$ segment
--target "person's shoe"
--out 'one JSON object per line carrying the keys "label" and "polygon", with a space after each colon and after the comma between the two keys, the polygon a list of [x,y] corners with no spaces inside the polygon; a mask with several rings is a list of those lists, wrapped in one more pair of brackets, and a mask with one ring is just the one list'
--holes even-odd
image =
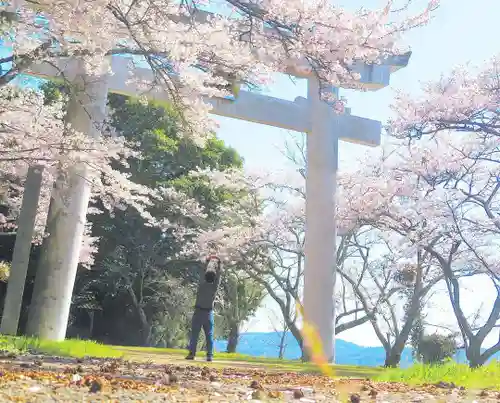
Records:
{"label": "person's shoe", "polygon": [[206,360],[207,362],[211,362],[213,361],[213,357],[211,355],[207,355]]}
{"label": "person's shoe", "polygon": [[191,353],[189,353],[185,358],[185,360],[194,360],[195,356]]}

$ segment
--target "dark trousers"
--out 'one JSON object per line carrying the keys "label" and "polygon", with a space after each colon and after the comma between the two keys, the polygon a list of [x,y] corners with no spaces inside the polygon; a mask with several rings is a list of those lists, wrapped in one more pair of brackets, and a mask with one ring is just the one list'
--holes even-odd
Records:
{"label": "dark trousers", "polygon": [[207,356],[213,356],[213,333],[214,323],[213,310],[204,310],[196,307],[192,318],[191,337],[190,341],[189,350],[192,355],[196,354],[198,340],[201,329],[203,328],[205,335],[206,339],[207,351]]}

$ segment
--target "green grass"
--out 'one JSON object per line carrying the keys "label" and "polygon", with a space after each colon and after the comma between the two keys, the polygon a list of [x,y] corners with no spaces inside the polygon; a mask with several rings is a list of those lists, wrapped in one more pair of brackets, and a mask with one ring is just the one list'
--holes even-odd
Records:
{"label": "green grass", "polygon": [[[451,362],[441,365],[434,366],[417,364],[407,369],[385,369],[378,367],[370,367],[339,365],[334,366],[336,376],[344,377],[371,378],[377,381],[402,382],[412,385],[432,384],[444,381],[471,389],[489,389],[500,390],[500,361],[496,361],[475,370],[470,369],[467,365]],[[0,336],[0,350],[6,350],[12,352],[24,352],[28,351],[60,356],[80,358],[87,356],[99,358],[121,358],[133,360],[149,360],[159,362],[170,362],[181,361],[187,352],[183,350],[162,348],[105,345],[93,341],[74,339],[57,342],[25,337],[18,337]],[[319,372],[313,364],[302,362],[298,360],[283,360],[261,357],[256,357],[239,354],[231,354],[219,352],[215,356],[216,360],[213,364],[218,367],[242,364],[257,365],[264,368],[285,371],[308,372]],[[205,365],[204,361],[198,361],[193,364]],[[200,358],[205,355],[201,351]]]}
{"label": "green grass", "polygon": [[51,355],[81,358],[86,356],[90,356],[98,358],[119,358],[124,356],[123,352],[115,349],[111,346],[104,345],[97,342],[87,340],[69,339],[64,341],[58,342],[27,337],[18,337],[0,336],[0,349],[12,352],[22,352],[31,351]]}
{"label": "green grass", "polygon": [[476,369],[471,369],[467,364],[458,364],[454,362],[449,362],[442,365],[432,365],[416,364],[407,369],[387,369],[375,377],[375,380],[406,383],[412,385],[433,384],[441,381],[451,383],[471,389],[489,389],[500,390],[500,361],[494,361],[486,365]]}
{"label": "green grass", "polygon": [[[74,339],[68,339],[61,342],[57,342],[26,337],[20,337],[0,336],[0,350],[5,350],[13,352],[24,352],[28,351],[52,355],[81,358],[87,356],[99,358],[121,358],[140,361],[150,360],[160,362],[170,362],[181,361],[186,353],[185,350],[163,348],[105,345],[93,341]],[[318,369],[314,364],[304,363],[299,360],[283,360],[260,357],[256,357],[240,354],[232,354],[217,352],[213,366],[222,367],[226,365],[248,364],[281,371],[288,371],[317,373]],[[342,365],[343,366],[335,366],[336,375],[342,377],[354,377],[361,378],[372,377],[384,370],[380,368]],[[194,364],[204,365],[203,357],[205,356],[205,352],[199,352],[200,361],[195,361]]]}

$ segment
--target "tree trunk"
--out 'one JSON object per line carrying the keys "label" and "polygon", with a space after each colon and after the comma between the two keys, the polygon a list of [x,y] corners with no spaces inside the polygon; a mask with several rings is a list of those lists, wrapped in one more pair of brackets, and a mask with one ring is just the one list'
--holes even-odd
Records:
{"label": "tree trunk", "polygon": [[232,322],[230,325],[227,348],[227,353],[235,353],[239,340],[239,325],[238,323]]}
{"label": "tree trunk", "polygon": [[95,313],[92,309],[90,312],[89,310],[89,317],[90,321],[89,328],[89,339],[92,339],[92,337],[94,326],[94,317]]}
{"label": "tree trunk", "polygon": [[481,354],[481,342],[478,343],[475,339],[469,340],[469,344],[466,348],[466,356],[469,362],[469,366],[472,368],[477,368],[483,365],[486,360],[483,354]]}
{"label": "tree trunk", "polygon": [[284,357],[285,347],[286,333],[286,329],[284,329],[282,333],[280,338],[279,351],[279,359],[283,359]]}
{"label": "tree trunk", "polygon": [[386,367],[396,367],[399,365],[401,358],[403,352],[410,335],[416,316],[420,310],[419,305],[419,298],[416,298],[416,301],[412,301],[412,306],[410,309],[410,313],[407,318],[405,323],[401,331],[397,336],[392,346],[387,350],[386,348],[386,357],[384,365]]}
{"label": "tree trunk", "polygon": [[309,361],[309,358],[306,350],[304,344],[303,338],[301,333],[299,329],[295,324],[294,322],[288,321],[287,322],[287,326],[290,331],[296,340],[301,350],[302,355],[301,358],[304,361]]}
{"label": "tree trunk", "polygon": [[138,301],[134,291],[130,286],[127,287],[130,297],[131,295],[132,302],[135,308],[139,318],[141,325],[142,345],[149,346],[151,335],[151,326],[144,311],[144,310]]}
{"label": "tree trunk", "polygon": [[[397,335],[392,346],[388,352],[386,349],[386,359],[384,365],[386,367],[395,367],[399,366],[402,354],[409,338],[415,321],[421,311],[421,301],[426,292],[422,291],[422,269],[419,264],[411,297],[409,306],[406,312],[406,319],[401,331]],[[418,259],[420,264],[420,253]]]}
{"label": "tree trunk", "polygon": [[398,367],[401,359],[401,352],[393,348],[390,349],[390,350],[386,352],[386,356],[384,364],[384,367],[391,368],[393,368]]}
{"label": "tree trunk", "polygon": [[[456,318],[458,323],[465,346],[465,352],[471,368],[476,368],[481,366],[498,351],[500,351],[500,337],[496,344],[487,349],[481,353],[481,346],[485,338],[495,326],[500,316],[500,290],[497,286],[497,297],[487,320],[485,324],[475,333],[472,328],[461,307],[461,301],[460,284],[457,277],[452,269],[450,261],[447,261],[439,254],[429,247],[429,251],[439,262],[445,275],[449,298]],[[451,257],[457,250],[461,242],[457,242],[450,253]]]}

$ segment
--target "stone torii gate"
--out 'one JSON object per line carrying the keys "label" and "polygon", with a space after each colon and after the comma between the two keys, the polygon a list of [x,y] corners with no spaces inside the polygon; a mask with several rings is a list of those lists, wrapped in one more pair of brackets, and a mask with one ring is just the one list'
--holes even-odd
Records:
{"label": "stone torii gate", "polygon": [[[305,262],[304,279],[304,307],[307,320],[316,326],[322,339],[325,355],[334,361],[334,327],[335,315],[334,294],[336,271],[336,232],[335,211],[336,175],[338,164],[338,140],[372,146],[380,145],[381,127],[380,122],[348,114],[336,115],[330,105],[320,99],[320,83],[308,70],[297,64],[285,71],[289,74],[308,79],[307,99],[302,97],[289,101],[241,90],[236,100],[218,99],[205,99],[214,106],[210,113],[295,131],[307,133],[306,222]],[[65,337],[73,288],[87,209],[89,188],[83,179],[72,183],[74,194],[85,196],[72,199],[68,208],[72,212],[56,223],[57,242],[61,242],[49,264],[37,276],[33,299],[35,309],[29,315],[36,322],[28,331],[42,338],[61,340]],[[79,59],[59,59],[58,64],[37,64],[27,74],[42,78],[50,79],[63,77],[81,85],[81,92],[70,102],[68,118],[74,128],[90,135],[97,134],[96,124],[104,119],[108,92],[137,96],[146,95],[150,100],[169,101],[169,94],[158,88],[145,92],[129,79],[128,59],[115,56],[109,58],[113,75],[103,75],[97,78],[87,76]],[[356,66],[361,76],[360,82],[364,90],[376,90],[389,85],[390,74],[407,65],[410,54],[394,57],[381,64]],[[153,82],[153,72],[146,68],[136,68],[133,74],[143,82]]]}

